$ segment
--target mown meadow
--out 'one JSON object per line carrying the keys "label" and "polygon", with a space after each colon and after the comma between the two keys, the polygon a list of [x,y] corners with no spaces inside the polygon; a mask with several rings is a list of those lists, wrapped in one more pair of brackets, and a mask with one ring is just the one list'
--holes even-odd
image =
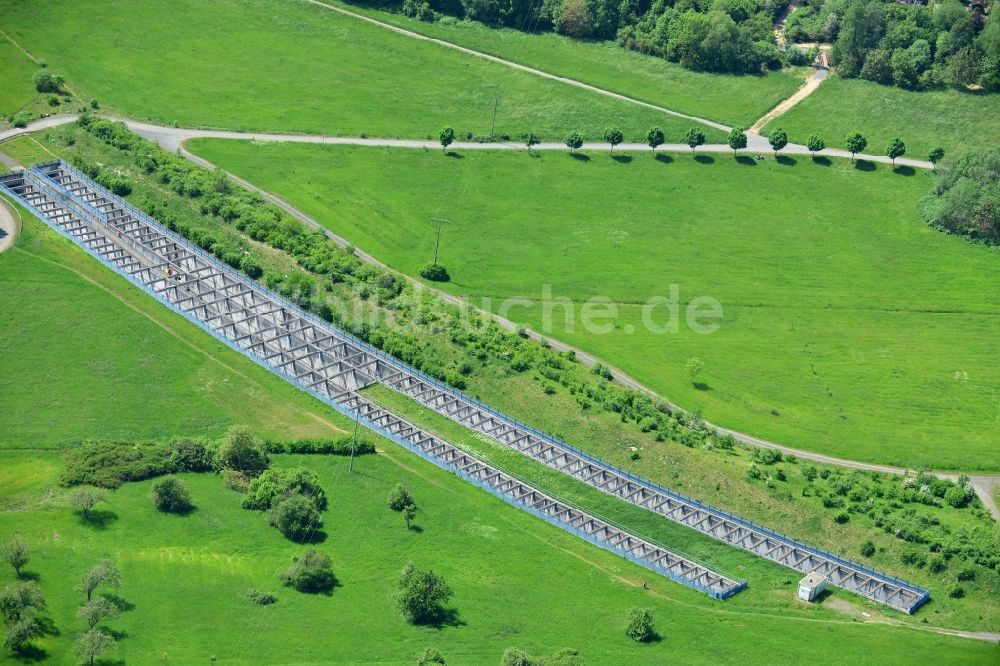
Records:
{"label": "mown meadow", "polygon": [[[849,458],[911,467],[994,469],[998,374],[986,341],[996,336],[1000,323],[998,294],[982,287],[997,278],[997,253],[931,229],[920,218],[918,203],[931,186],[931,175],[904,167],[786,157],[758,162],[721,155],[585,155],[464,152],[458,160],[434,151],[374,149],[198,140],[189,144],[193,151],[291,202],[361,249],[412,275],[432,258],[435,238],[431,217],[447,217],[440,256],[453,278],[445,290],[593,353],[689,409],[698,409],[709,420],[798,447]],[[717,332],[702,334],[685,324],[685,307],[700,296],[715,299],[723,309]],[[647,307],[650,298],[670,298],[671,284],[678,288],[678,331],[653,331],[642,317],[663,328],[671,313],[666,305]],[[684,365],[691,356],[704,360],[705,370],[693,382]],[[591,299],[611,304],[592,307],[594,326],[584,326],[584,303]],[[567,301],[576,314],[566,325]]]}
{"label": "mown meadow", "polygon": [[[351,475],[345,457],[274,455],[276,467],[305,466],[317,473],[329,499],[319,548],[332,558],[337,584],[329,595],[308,595],[280,586],[277,576],[304,547],[284,539],[260,513],[240,508],[241,497],[212,473],[180,475],[192,492],[195,510],[183,516],[156,512],[150,497],[151,481],[124,484],[84,518],[58,482],[64,464],[58,450],[15,450],[30,433],[24,432],[0,454],[0,534],[23,538],[32,552],[24,574],[38,584],[46,598],[46,635],[34,643],[30,659],[60,664],[70,659],[70,645],[84,624],[75,615],[81,600],[74,588],[85,569],[106,557],[122,571],[122,587],[98,589],[123,610],[102,624],[118,638],[118,647],[104,658],[140,663],[153,659],[177,664],[208,660],[229,664],[314,661],[410,663],[428,646],[438,646],[453,663],[494,663],[506,646],[518,646],[536,654],[550,654],[563,647],[578,649],[587,663],[661,663],[667,654],[696,663],[765,659],[777,649],[794,659],[819,654],[831,662],[858,663],[883,650],[907,657],[961,658],[965,663],[989,663],[996,656],[996,646],[902,627],[861,623],[824,604],[807,607],[791,600],[791,579],[777,574],[732,602],[720,603],[651,574],[531,517],[384,441],[380,453],[359,458]],[[0,322],[10,333],[33,327],[34,335],[19,339],[19,349],[48,348],[66,334],[59,313],[70,300],[92,305],[73,315],[82,324],[119,319],[157,343],[156,362],[197,359],[206,365],[237,366],[229,378],[233,392],[216,396],[220,424],[274,414],[258,426],[278,437],[333,432],[344,425],[336,414],[303,397],[299,419],[288,405],[300,398],[254,374],[255,367],[168,312],[139,314],[145,297],[30,218],[16,248],[0,257],[0,273],[40,282],[61,299],[44,300]],[[56,426],[103,438],[158,439],[173,436],[212,436],[220,431],[184,417],[190,386],[180,386],[128,432],[99,428],[69,412],[56,410],[57,422],[41,424],[31,418],[38,413],[15,401],[13,412],[42,433]],[[439,627],[412,627],[404,622],[394,604],[395,580],[407,560],[435,569],[455,589],[452,620]],[[624,614],[632,606],[652,608],[661,639],[640,646],[624,637]],[[127,412],[116,397],[68,383],[77,400],[110,422]],[[407,484],[419,508],[413,530],[384,505],[387,492],[398,481]],[[112,363],[122,349],[111,340],[96,338],[97,343],[79,349],[75,360],[83,366]],[[157,395],[159,374],[121,376],[132,394]],[[250,588],[274,593],[278,600],[271,606],[254,605],[246,596]],[[25,377],[4,392],[37,392],[38,378]],[[178,336],[190,342],[186,359],[173,345]],[[0,585],[17,583],[7,567],[0,572]],[[272,421],[303,423],[294,433]],[[778,568],[748,561],[752,572]],[[731,649],[733,640],[746,646],[738,652]]]}
{"label": "mown meadow", "polygon": [[[105,109],[134,118],[192,126],[342,135],[420,138],[435,134],[444,126],[452,126],[461,135],[518,137],[528,131],[548,140],[560,140],[572,130],[596,140],[607,126],[618,125],[630,140],[642,140],[650,126],[659,125],[678,142],[690,124],[657,112],[535,76],[396,33],[307,3],[271,0],[153,3],[107,3],[94,1],[23,2],[6,0],[0,3],[0,27],[69,81],[84,99],[96,98]],[[73,39],[82,23],[88,26],[89,39]],[[706,127],[706,135],[720,141],[724,134]]]}

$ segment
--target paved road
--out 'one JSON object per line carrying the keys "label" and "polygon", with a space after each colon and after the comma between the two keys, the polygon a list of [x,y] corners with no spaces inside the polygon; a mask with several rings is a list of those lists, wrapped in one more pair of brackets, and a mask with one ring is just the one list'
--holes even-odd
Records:
{"label": "paved road", "polygon": [[[375,139],[258,133],[166,127],[118,117],[134,131],[171,152],[178,152],[187,159],[207,168],[216,169],[214,164],[187,151],[183,146],[184,141],[194,138],[213,138],[270,141],[286,141],[338,145],[358,145],[440,149],[440,145],[432,141],[412,140]],[[844,459],[786,446],[709,423],[713,427],[749,445],[776,449],[806,460],[856,469],[902,474],[912,471],[902,468]],[[610,368],[616,380],[625,386],[648,393],[678,409],[683,409],[628,375],[583,350],[528,330],[528,337],[538,342],[544,337],[552,348],[558,351],[574,351],[582,364],[590,368],[598,361]],[[230,173],[234,181],[242,186],[259,193],[267,200],[310,227],[321,231],[332,241],[342,247],[349,245],[349,241],[324,228],[319,222],[280,198]],[[1000,483],[1000,476],[976,475],[972,480],[977,493],[996,518],[1000,521],[1000,510],[991,491]],[[42,119],[25,128],[0,132],[0,142],[15,136],[46,129],[74,121],[76,116],[64,115]],[[456,150],[496,149],[501,150],[524,150],[524,146],[504,144],[456,143],[451,146]],[[406,278],[419,289],[430,289],[444,301],[457,305],[467,306],[462,298],[430,287],[413,278]],[[492,313],[481,311],[507,330],[516,330],[519,325]],[[369,254],[356,250],[357,256],[365,262],[384,267],[384,263]],[[648,151],[648,145],[623,144],[615,150]],[[731,152],[728,146],[715,145],[698,148],[704,152]],[[899,159],[896,163],[931,169],[931,163]],[[540,144],[535,150],[568,150],[563,144]],[[826,150],[820,154],[835,157],[850,157],[847,152]],[[874,161],[889,162],[887,157],[865,155],[860,157]],[[672,144],[666,150],[678,151],[690,149],[685,145]],[[957,478],[952,472],[939,472],[942,477]],[[609,146],[605,145],[599,149],[608,150]]]}

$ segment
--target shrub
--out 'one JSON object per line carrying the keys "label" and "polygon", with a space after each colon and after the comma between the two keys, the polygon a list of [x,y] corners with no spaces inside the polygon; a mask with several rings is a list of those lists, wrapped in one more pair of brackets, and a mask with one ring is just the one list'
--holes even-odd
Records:
{"label": "shrub", "polygon": [[193,507],[189,490],[181,480],[171,475],[154,483],[152,489],[152,493],[154,504],[159,511],[181,513],[191,510]]}
{"label": "shrub", "polygon": [[221,469],[220,474],[226,487],[237,492],[247,492],[251,478],[242,472],[229,469]]}
{"label": "shrub", "polygon": [[810,482],[814,481],[818,474],[817,467],[810,465],[803,468],[802,472],[807,481]]}
{"label": "shrub", "polygon": [[440,264],[432,263],[422,266],[419,272],[421,276],[428,280],[438,282],[446,282],[450,281],[450,275],[446,267]]}
{"label": "shrub", "polygon": [[965,591],[963,587],[958,585],[955,585],[948,590],[948,596],[952,598],[963,598],[965,595]]}
{"label": "shrub", "polygon": [[59,93],[65,81],[61,76],[56,75],[47,69],[40,69],[33,75],[32,80],[37,91],[41,93]]}
{"label": "shrub", "polygon": [[860,547],[860,554],[866,557],[870,557],[874,555],[876,551],[875,544],[870,540],[866,540]]}
{"label": "shrub", "polygon": [[960,581],[970,581],[975,580],[976,576],[976,570],[972,566],[961,569],[958,573],[956,578]]}
{"label": "shrub", "polygon": [[312,501],[317,510],[325,510],[327,503],[326,495],[320,486],[318,477],[314,471],[300,467],[295,469],[285,470],[269,469],[250,481],[247,490],[247,496],[243,502],[243,508],[268,511],[279,498],[298,494]]}
{"label": "shrub", "polygon": [[247,592],[248,598],[256,604],[265,606],[275,604],[278,598],[273,594],[262,592],[256,589],[252,589]]}
{"label": "shrub", "polygon": [[941,557],[936,557],[929,560],[928,567],[929,571],[936,574],[944,571],[946,567],[945,561]]}
{"label": "shrub", "polygon": [[441,652],[435,648],[426,648],[417,662],[417,666],[433,666],[437,665],[444,666],[446,662]]}
{"label": "shrub", "polygon": [[656,635],[653,625],[652,618],[652,614],[648,609],[631,608],[628,613],[628,620],[625,632],[628,637],[637,642],[646,642],[652,640]]}
{"label": "shrub", "polygon": [[446,615],[444,605],[451,597],[453,592],[443,579],[430,570],[419,570],[410,562],[403,570],[398,583],[399,592],[397,596],[397,603],[406,621],[412,624],[436,624],[443,620]]}
{"label": "shrub", "polygon": [[413,500],[405,486],[401,483],[397,483],[390,491],[387,497],[388,507],[394,511],[401,512],[406,507],[414,504]]}
{"label": "shrub", "polygon": [[245,473],[249,476],[257,476],[269,466],[269,460],[262,441],[244,426],[232,426],[227,432],[218,449],[216,456],[216,466],[221,469],[230,469]]}
{"label": "shrub", "polygon": [[336,583],[330,558],[324,553],[314,550],[307,550],[302,556],[293,560],[293,565],[286,571],[279,576],[286,586],[294,587],[297,591],[312,593],[327,592],[333,588]]}
{"label": "shrub", "polygon": [[173,441],[169,446],[169,463],[175,472],[185,471],[190,472],[204,472],[213,469],[213,452],[203,443],[187,438]]}
{"label": "shrub", "polygon": [[14,114],[10,117],[10,121],[14,128],[24,128],[32,121],[34,117],[30,112],[22,110]]}
{"label": "shrub", "polygon": [[269,523],[278,529],[286,538],[298,542],[307,541],[322,525],[319,511],[311,500],[301,495],[293,495],[280,499],[269,512]]}
{"label": "shrub", "polygon": [[535,660],[526,652],[520,649],[512,647],[508,647],[504,651],[501,658],[501,666],[535,666]]}
{"label": "shrub", "polygon": [[[353,437],[349,435],[345,435],[334,438],[302,438],[288,442],[270,441],[265,442],[266,451],[272,453],[311,454],[323,454],[347,456],[351,454]],[[373,443],[359,436],[354,443],[354,455],[362,455],[375,453],[375,447]]]}
{"label": "shrub", "polygon": [[850,518],[848,513],[846,512],[841,512],[837,513],[834,517],[835,522],[839,524],[844,524],[848,522]]}
{"label": "shrub", "polygon": [[65,467],[59,481],[63,486],[90,485],[106,488],[116,488],[126,482],[143,480],[171,473],[175,470],[170,461],[168,448],[162,446],[145,444],[113,443],[95,443],[91,442],[67,451],[64,455]]}

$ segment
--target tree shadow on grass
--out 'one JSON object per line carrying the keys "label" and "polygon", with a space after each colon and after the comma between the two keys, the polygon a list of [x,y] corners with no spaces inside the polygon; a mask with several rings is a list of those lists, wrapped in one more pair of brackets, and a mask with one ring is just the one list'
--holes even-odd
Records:
{"label": "tree shadow on grass", "polygon": [[875,163],[871,161],[861,159],[857,159],[854,165],[855,169],[860,171],[869,172],[874,171],[876,167]]}
{"label": "tree shadow on grass", "polygon": [[22,570],[17,577],[18,580],[27,581],[31,581],[38,582],[41,578],[40,573],[34,571]]}
{"label": "tree shadow on grass", "polygon": [[669,164],[673,162],[673,158],[669,155],[665,154],[656,154],[655,159],[659,162],[666,164]]}
{"label": "tree shadow on grass", "polygon": [[171,516],[186,517],[192,515],[198,511],[198,507],[191,505],[189,506],[168,511],[164,510],[160,512],[166,515]]}
{"label": "tree shadow on grass", "polygon": [[907,165],[900,165],[893,168],[893,172],[899,175],[904,176],[912,176],[916,174],[916,170],[914,167]]}
{"label": "tree shadow on grass", "polygon": [[591,159],[589,155],[581,153],[571,152],[570,155],[573,159],[583,162],[587,162]]}
{"label": "tree shadow on grass", "polygon": [[453,608],[441,609],[443,610],[434,618],[424,622],[416,623],[416,626],[419,626],[434,629],[441,629],[445,627],[459,627],[466,626],[467,622],[462,620],[457,610]]}
{"label": "tree shadow on grass", "polygon": [[735,157],[735,161],[740,164],[747,166],[756,166],[757,162],[753,157],[746,155],[739,155]]}
{"label": "tree shadow on grass", "polygon": [[713,390],[710,385],[703,382],[693,382],[693,386],[696,390],[706,392]]}
{"label": "tree shadow on grass", "polygon": [[327,533],[323,529],[319,529],[308,533],[310,534],[299,537],[285,536],[292,542],[303,545],[309,545],[320,544],[326,541],[328,537]]}
{"label": "tree shadow on grass", "polygon": [[704,164],[714,164],[715,160],[713,156],[705,154],[699,154],[694,156],[694,160],[699,163]]}
{"label": "tree shadow on grass", "polygon": [[331,578],[329,586],[315,589],[307,589],[301,590],[295,587],[294,589],[304,594],[312,596],[322,596],[331,597],[336,589],[343,586],[342,584],[336,576],[331,573]]}
{"label": "tree shadow on grass", "polygon": [[453,151],[449,151],[444,154],[448,157],[456,159],[464,159],[463,155]]}
{"label": "tree shadow on grass", "polygon": [[628,155],[611,155],[612,159],[616,162],[622,164],[627,164],[632,162],[633,160],[632,156]]}
{"label": "tree shadow on grass", "polygon": [[827,167],[832,166],[832,162],[829,157],[823,156],[812,156],[812,162],[817,165]]}
{"label": "tree shadow on grass", "polygon": [[419,534],[424,532],[424,529],[419,525],[415,524],[411,524],[407,529],[410,531],[414,532]]}
{"label": "tree shadow on grass", "polygon": [[132,611],[135,607],[135,605],[117,594],[111,593],[102,593],[100,596],[115,606],[119,612],[127,612]]}
{"label": "tree shadow on grass", "polygon": [[81,511],[76,512],[82,524],[97,530],[106,530],[110,525],[118,520],[118,516],[114,511],[108,510],[97,510],[91,509],[86,515]]}
{"label": "tree shadow on grass", "polygon": [[33,643],[29,643],[12,652],[13,659],[20,663],[38,663],[46,660],[49,655],[47,651]]}
{"label": "tree shadow on grass", "polygon": [[128,636],[127,632],[122,630],[112,629],[105,627],[104,630],[116,640],[120,642]]}
{"label": "tree shadow on grass", "polygon": [[785,155],[778,155],[775,159],[777,163],[786,166],[797,166],[797,161],[795,158]]}

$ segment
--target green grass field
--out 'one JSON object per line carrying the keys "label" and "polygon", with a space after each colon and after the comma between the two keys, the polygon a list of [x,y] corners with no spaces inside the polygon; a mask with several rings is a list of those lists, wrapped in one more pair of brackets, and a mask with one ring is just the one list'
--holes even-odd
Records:
{"label": "green grass field", "polygon": [[27,214],[23,230],[14,247],[0,255],[0,352],[5,360],[0,382],[3,407],[0,411],[0,449],[46,449],[62,447],[73,441],[87,438],[129,440],[166,437],[180,434],[218,436],[228,426],[239,421],[276,437],[316,435],[338,430],[330,410],[198,329],[125,282]]}
{"label": "green grass field", "polygon": [[[70,644],[82,622],[73,616],[80,601],[72,589],[81,573],[99,558],[111,558],[122,569],[123,585],[118,594],[130,608],[104,625],[124,634],[110,659],[134,663],[158,662],[239,664],[280,663],[413,663],[425,646],[438,646],[454,664],[497,663],[504,647],[516,645],[542,655],[566,646],[579,649],[587,664],[643,663],[740,663],[771,660],[777,651],[792,661],[820,658],[829,663],[864,663],[870,655],[891,653],[908,661],[922,658],[988,664],[997,657],[997,646],[915,630],[856,622],[826,607],[795,604],[782,615],[753,608],[753,598],[767,591],[750,589],[727,602],[717,602],[684,587],[651,577],[648,572],[548,525],[409,455],[393,450],[388,455],[362,457],[349,477],[346,460],[333,457],[277,458],[276,465],[306,464],[318,473],[331,502],[324,523],[328,536],[319,547],[330,555],[339,584],[330,595],[304,595],[279,586],[277,576],[302,549],[266,526],[265,516],[239,508],[240,498],[213,475],[185,475],[198,510],[186,517],[158,514],[151,505],[148,482],[126,485],[112,495],[102,529],[83,522],[67,504],[62,491],[50,492],[60,463],[50,454],[8,452],[0,478],[17,477],[20,484],[2,484],[0,522],[4,534],[19,533],[35,551],[27,570],[37,576],[58,634],[37,642],[51,663],[68,663]],[[456,592],[452,602],[458,622],[439,629],[406,626],[393,604],[394,582],[404,564],[411,560],[443,575]],[[647,646],[629,642],[622,630],[625,611],[634,605],[651,608],[663,639]],[[400,517],[385,507],[385,495],[396,481],[407,483],[419,507],[416,532],[406,530]],[[250,587],[277,593],[277,605],[255,607],[244,595]],[[1,584],[12,582],[7,568],[0,573]]]}
{"label": "green grass field", "polygon": [[38,67],[29,59],[11,42],[0,34],[0,62],[4,63],[0,71],[0,118],[0,122],[5,122],[10,115],[31,104],[37,95],[32,84],[32,77]]}
{"label": "green grass field", "polygon": [[[503,100],[496,118],[496,132],[516,137],[529,130],[549,140],[559,140],[575,129],[596,140],[607,125],[618,124],[631,139],[641,139],[651,125],[660,125],[677,141],[691,124],[646,109],[547,80],[411,38],[304,3],[278,0],[107,3],[94,0],[45,2],[0,1],[0,27],[69,80],[84,98],[97,98],[105,108],[133,117],[191,126],[354,135],[422,137],[435,134],[446,125],[478,135],[490,133],[495,96],[502,89]],[[88,25],[88,39],[74,38],[81,23]],[[716,140],[723,134],[706,130]]]}
{"label": "green grass field", "polygon": [[[846,457],[913,467],[995,469],[999,374],[987,344],[1000,330],[1000,295],[980,288],[997,275],[996,253],[932,230],[921,221],[916,204],[930,185],[926,174],[903,175],[881,165],[870,173],[853,168],[845,159],[824,167],[804,158],[746,164],[720,154],[701,164],[684,154],[657,160],[642,152],[625,164],[599,153],[580,160],[558,152],[537,156],[471,152],[452,160],[437,152],[198,141],[190,147],[206,158],[283,197],[367,251],[410,275],[433,256],[432,216],[448,217],[441,255],[454,280],[444,288],[498,311],[509,296],[529,300],[504,310],[508,317],[591,351],[684,406],[701,409],[708,419],[794,446]],[[723,304],[722,328],[712,334],[696,334],[682,323],[677,333],[651,333],[642,323],[643,302],[668,295],[670,284],[678,285],[682,311],[691,299],[708,295]],[[548,283],[552,297],[578,304],[597,296],[614,302],[617,316],[595,319],[610,331],[586,330],[578,307],[572,332],[563,323],[565,308],[553,302],[548,329],[540,300]],[[695,354],[708,364],[695,388],[684,370],[685,360]],[[663,324],[668,312],[662,305],[649,311],[655,323]]]}
{"label": "green grass field", "polygon": [[776,127],[785,128],[792,142],[804,143],[812,131],[823,135],[829,148],[845,148],[845,138],[850,131],[859,130],[868,138],[867,153],[883,155],[890,139],[897,136],[906,143],[908,157],[926,160],[930,150],[936,146],[942,146],[948,155],[954,156],[967,149],[1000,144],[1000,123],[995,122],[1000,115],[1000,94],[970,94],[953,90],[941,91],[913,92],[856,79],[846,80],[831,75],[814,93],[764,128],[764,133]]}
{"label": "green grass field", "polygon": [[430,23],[395,14],[334,1],[330,3],[412,31],[612,91],[690,115],[706,118],[732,126],[748,127],[802,85],[803,77],[799,72],[771,72],[764,76],[741,76],[695,72],[663,59],[623,49],[613,42],[596,42],[572,39],[552,32],[534,34],[511,29],[491,28],[477,22],[448,20]]}
{"label": "green grass field", "polygon": [[[104,624],[121,635],[111,661],[197,663],[216,656],[215,663],[411,663],[425,646],[440,646],[452,663],[492,663],[512,644],[542,655],[567,646],[580,650],[588,664],[661,663],[667,658],[695,663],[767,660],[777,649],[794,661],[818,656],[831,663],[861,663],[869,655],[890,651],[904,658],[960,659],[964,663],[991,663],[998,648],[983,643],[879,624],[861,624],[833,607],[833,601],[811,607],[792,601],[792,576],[782,579],[778,568],[722,547],[731,565],[746,557],[746,572],[775,572],[724,604],[665,580],[525,514],[383,441],[384,453],[358,459],[353,477],[342,457],[276,457],[277,466],[306,465],[317,471],[330,499],[321,548],[332,556],[339,585],[329,596],[302,595],[279,586],[276,576],[302,548],[282,539],[259,514],[240,509],[240,498],[211,474],[185,475],[198,509],[184,518],[156,513],[149,498],[150,482],[126,484],[99,508],[102,521],[88,524],[74,512],[56,481],[62,464],[57,451],[0,449],[0,535],[20,535],[33,549],[28,570],[45,594],[53,630],[39,641],[33,657],[48,663],[68,663],[72,641],[81,628],[73,587],[84,570],[100,558],[111,558],[122,570],[124,583],[119,593],[128,610]],[[20,313],[25,304],[3,302],[2,313],[17,305],[17,316],[0,318],[5,342],[15,335],[16,353],[29,358],[58,344],[63,366],[111,366],[119,386],[135,396],[153,396],[139,420],[134,402],[104,396],[99,367],[84,384],[71,374],[62,392],[109,420],[135,421],[122,430],[62,406],[26,406],[22,398],[47,378],[18,363],[3,388],[7,434],[15,416],[29,423],[4,440],[18,447],[27,439],[66,443],[40,436],[48,430],[148,439],[181,434],[218,434],[202,414],[219,412],[212,423],[247,422],[274,436],[331,431],[341,419],[155,304],[30,218],[15,248],[0,257],[0,275],[18,279],[0,290],[3,295],[36,284],[30,319]],[[438,629],[409,627],[393,606],[394,579],[407,560],[436,569],[455,589],[456,623]],[[625,611],[633,605],[652,608],[664,639],[648,646],[630,643],[621,632]],[[164,365],[177,374],[215,367],[229,390],[192,400],[203,384],[170,380],[170,395],[161,395]],[[414,532],[384,506],[386,492],[397,480],[408,484],[420,508]],[[277,592],[276,606],[256,607],[244,597],[250,587]],[[90,334],[70,362],[66,331],[74,326]],[[14,582],[9,568],[0,569],[0,586]],[[59,313],[79,302],[70,323]],[[314,414],[335,421],[317,430]],[[140,341],[116,337],[124,329],[132,330]],[[22,663],[4,652],[0,663]],[[544,566],[558,574],[541,575]]]}

